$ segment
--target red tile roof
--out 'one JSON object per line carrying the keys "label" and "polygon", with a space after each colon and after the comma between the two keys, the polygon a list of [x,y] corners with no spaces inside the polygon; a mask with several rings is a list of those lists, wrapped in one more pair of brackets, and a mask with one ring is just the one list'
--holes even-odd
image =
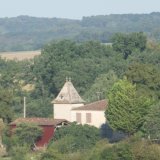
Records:
{"label": "red tile roof", "polygon": [[14,121],[9,124],[12,125],[16,125],[22,123],[31,123],[39,125],[44,125],[42,126],[46,125],[50,125],[55,126],[63,122],[69,122],[67,120],[63,119],[59,119],[45,118],[19,118]]}
{"label": "red tile roof", "polygon": [[101,111],[105,111],[107,107],[107,100],[102,100],[98,101],[88,104],[85,105],[77,108],[71,109],[74,110],[86,110]]}

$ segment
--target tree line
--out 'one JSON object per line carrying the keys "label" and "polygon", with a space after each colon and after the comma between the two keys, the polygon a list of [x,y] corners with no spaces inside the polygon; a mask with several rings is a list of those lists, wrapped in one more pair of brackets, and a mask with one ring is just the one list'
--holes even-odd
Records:
{"label": "tree line", "polygon": [[51,41],[67,39],[73,40],[78,42],[91,41],[89,40],[99,41],[102,43],[106,43],[111,42],[111,38],[115,33],[120,32],[126,33],[137,32],[144,32],[152,40],[160,41],[160,17],[160,12],[154,12],[149,14],[119,14],[103,15],[87,17],[83,17],[82,20],[75,20],[55,18],[40,18],[25,16],[20,16],[12,18],[0,18],[0,22],[1,26],[0,31],[0,51],[15,51],[30,50],[34,50],[42,48],[45,44]]}

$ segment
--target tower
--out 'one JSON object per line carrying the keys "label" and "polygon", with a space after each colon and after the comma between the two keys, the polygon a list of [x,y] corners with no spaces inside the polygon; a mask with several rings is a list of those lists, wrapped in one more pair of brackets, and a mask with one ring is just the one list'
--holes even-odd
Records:
{"label": "tower", "polygon": [[66,81],[64,85],[58,95],[52,102],[53,103],[54,117],[56,119],[65,119],[69,121],[71,121],[71,110],[74,108],[76,108],[84,105],[84,101],[80,96],[77,91],[74,87],[72,83],[70,78],[66,78]]}

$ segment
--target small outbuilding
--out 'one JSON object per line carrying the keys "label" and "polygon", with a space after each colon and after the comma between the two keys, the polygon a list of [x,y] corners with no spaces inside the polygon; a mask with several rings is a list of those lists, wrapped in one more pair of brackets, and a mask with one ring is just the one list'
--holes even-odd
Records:
{"label": "small outbuilding", "polygon": [[56,129],[56,128],[60,127],[64,125],[67,125],[69,122],[67,120],[61,119],[42,118],[19,118],[14,121],[10,123],[10,127],[11,131],[16,128],[17,125],[23,123],[35,124],[39,126],[43,129],[43,134],[40,139],[36,142],[35,143],[36,147],[43,147],[47,145],[54,135],[54,133]]}

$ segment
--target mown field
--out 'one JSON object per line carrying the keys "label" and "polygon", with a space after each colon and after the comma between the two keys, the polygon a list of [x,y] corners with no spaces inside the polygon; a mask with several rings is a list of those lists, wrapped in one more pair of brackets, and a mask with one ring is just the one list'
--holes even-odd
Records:
{"label": "mown field", "polygon": [[37,51],[24,51],[10,52],[0,52],[0,54],[1,58],[9,60],[18,60],[19,61],[27,59],[32,59],[36,56],[40,55],[41,53],[41,51],[39,50],[35,50]]}

